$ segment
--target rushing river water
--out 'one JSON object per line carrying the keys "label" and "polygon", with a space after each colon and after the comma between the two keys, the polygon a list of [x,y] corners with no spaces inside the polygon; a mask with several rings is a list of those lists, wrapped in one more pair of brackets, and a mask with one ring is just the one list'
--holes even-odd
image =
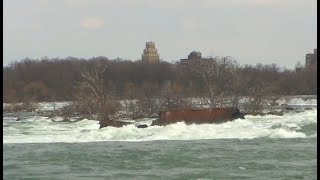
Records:
{"label": "rushing river water", "polygon": [[[132,125],[121,128],[108,127],[99,130],[97,122],[90,120],[84,120],[74,123],[52,122],[52,119],[39,116],[27,115],[18,122],[15,115],[4,115],[3,122],[4,140],[3,179],[129,179],[247,179],[317,179],[317,110],[309,110],[300,113],[289,113],[282,116],[248,116],[243,120],[239,119],[234,121],[221,124],[193,125],[187,125],[179,123],[163,127],[158,126],[139,129]],[[152,119],[147,119],[144,123],[151,123]]]}

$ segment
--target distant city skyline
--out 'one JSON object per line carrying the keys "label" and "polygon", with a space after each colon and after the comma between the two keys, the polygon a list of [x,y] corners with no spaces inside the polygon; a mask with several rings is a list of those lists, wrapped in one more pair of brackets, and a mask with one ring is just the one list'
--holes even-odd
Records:
{"label": "distant city skyline", "polygon": [[12,61],[20,60],[26,57],[33,59],[39,59],[46,56],[50,58],[71,56],[79,58],[87,58],[105,56],[111,59],[119,58],[133,60],[141,59],[141,54],[147,41],[154,41],[161,59],[170,62],[175,62],[187,57],[191,51],[200,51],[203,57],[214,56],[231,56],[240,64],[270,64],[274,63],[282,67],[293,69],[298,62],[305,63],[305,54],[312,53],[317,46],[317,0],[202,0],[198,1],[186,0],[165,0],[161,1],[139,0],[132,1],[126,0],[40,0],[4,0],[4,43],[3,66],[7,65]]}

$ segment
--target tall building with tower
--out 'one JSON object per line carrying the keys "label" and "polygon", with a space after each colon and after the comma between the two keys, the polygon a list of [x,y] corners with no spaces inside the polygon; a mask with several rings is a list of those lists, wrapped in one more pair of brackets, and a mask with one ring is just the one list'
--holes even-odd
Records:
{"label": "tall building with tower", "polygon": [[307,68],[309,67],[316,66],[317,64],[317,49],[314,49],[314,53],[312,54],[313,53],[306,54],[306,60],[305,58],[306,62],[306,66]]}
{"label": "tall building with tower", "polygon": [[142,61],[148,63],[158,63],[160,62],[159,55],[156,48],[155,47],[155,43],[150,41],[151,42],[146,42],[146,47],[143,51],[142,57]]}

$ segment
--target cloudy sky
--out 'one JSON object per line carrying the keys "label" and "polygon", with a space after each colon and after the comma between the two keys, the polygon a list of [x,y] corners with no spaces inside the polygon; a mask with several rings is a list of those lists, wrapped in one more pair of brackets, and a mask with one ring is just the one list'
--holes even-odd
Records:
{"label": "cloudy sky", "polygon": [[70,56],[82,58],[105,56],[113,59],[119,57],[125,59],[136,60],[140,59],[146,41],[155,41],[161,59],[171,62],[184,58],[193,50],[199,50],[203,56],[231,56],[241,64],[255,64],[259,63],[268,64],[275,63],[280,66],[292,69],[298,61],[304,63],[305,53],[311,53],[317,45],[317,31],[316,0],[160,0],[27,0],[4,0],[4,66],[13,61],[27,57],[32,58],[51,57],[66,57]]}

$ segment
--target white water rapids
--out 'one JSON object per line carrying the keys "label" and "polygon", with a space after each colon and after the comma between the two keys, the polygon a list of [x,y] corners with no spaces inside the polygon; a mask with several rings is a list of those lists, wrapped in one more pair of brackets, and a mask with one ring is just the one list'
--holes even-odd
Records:
{"label": "white water rapids", "polygon": [[[317,110],[308,110],[300,113],[288,113],[283,116],[276,116],[272,115],[262,116],[245,116],[245,119],[239,119],[221,124],[186,125],[183,122],[162,127],[158,126],[154,126],[142,129],[137,128],[133,125],[129,125],[121,128],[110,127],[99,129],[99,125],[97,121],[89,120],[85,119],[79,122],[71,123],[52,122],[52,120],[46,117],[33,116],[22,121],[17,121],[13,118],[8,117],[4,117],[3,122],[3,131],[4,129],[3,140],[4,143],[42,143],[65,142],[71,143],[76,142],[116,141],[141,141],[164,140],[184,140],[207,139],[214,139],[231,138],[242,139],[265,138],[304,138],[317,137],[316,130],[309,129],[316,129],[317,123]],[[153,119],[147,119],[144,123],[150,124]]]}

